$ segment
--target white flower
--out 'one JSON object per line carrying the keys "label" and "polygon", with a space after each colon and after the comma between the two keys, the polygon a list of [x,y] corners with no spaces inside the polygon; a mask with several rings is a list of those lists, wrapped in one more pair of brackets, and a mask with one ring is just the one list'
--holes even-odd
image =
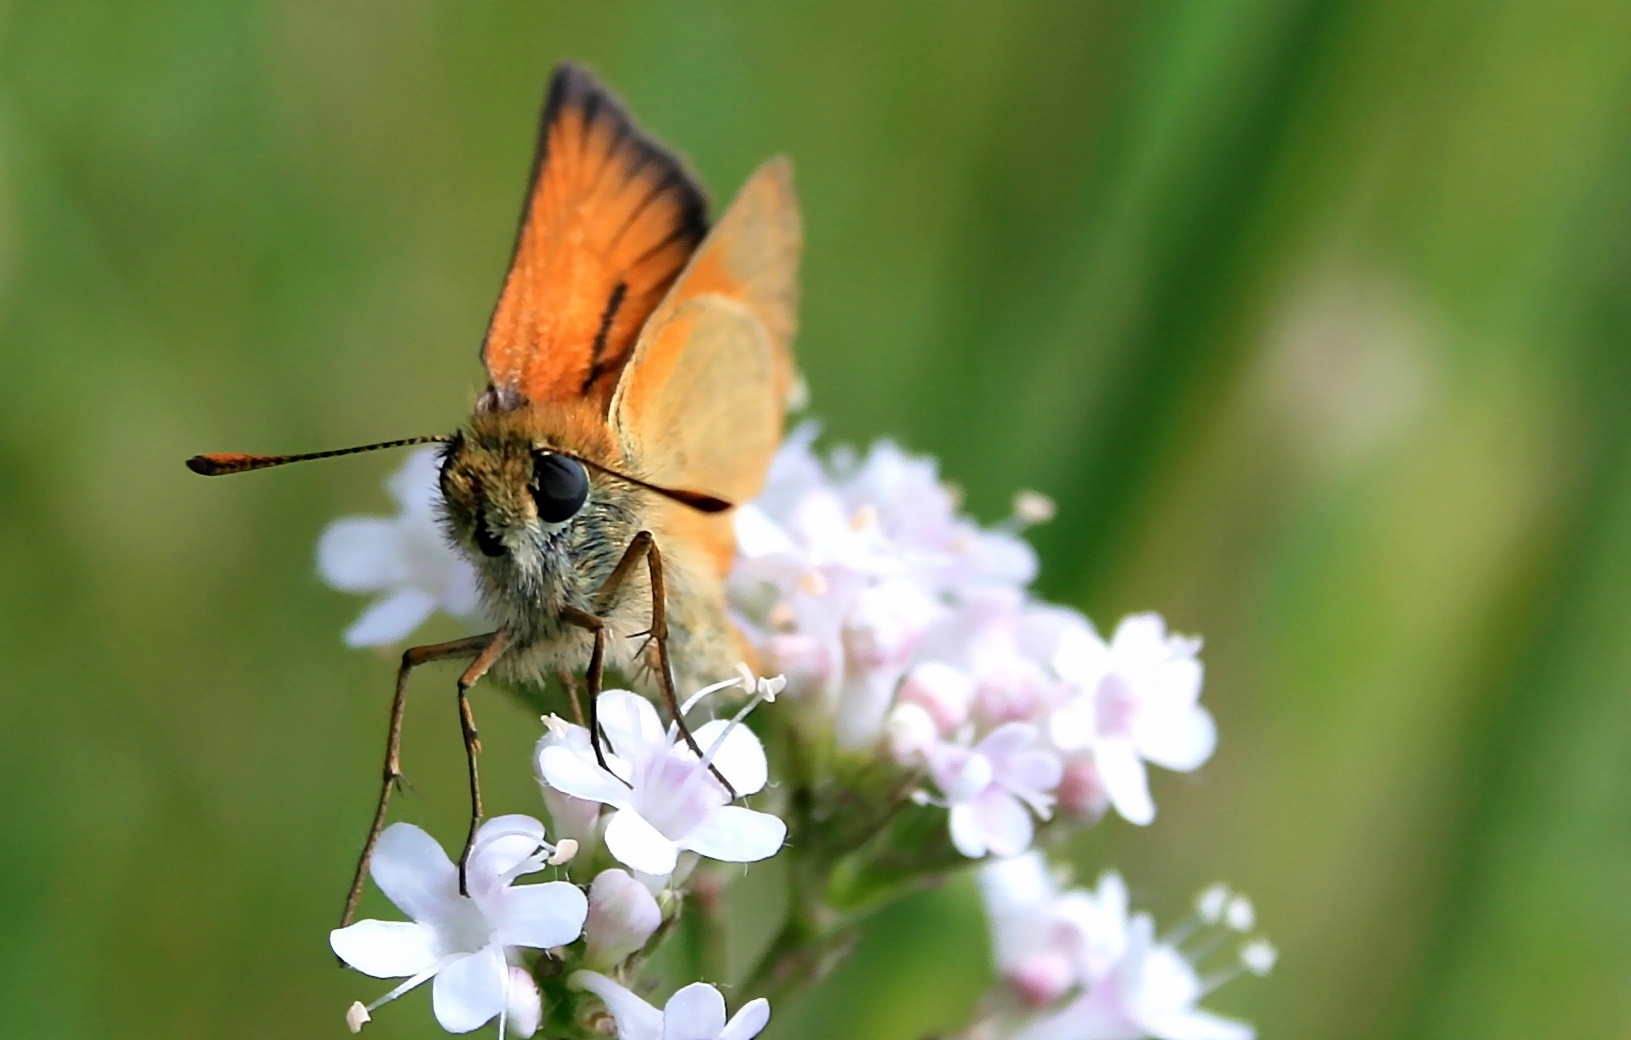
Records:
{"label": "white flower", "polygon": [[527,972],[510,970],[514,948],[546,949],[572,942],[581,934],[588,907],[583,892],[567,881],[515,886],[516,877],[542,868],[549,853],[542,824],[527,816],[496,817],[482,826],[467,866],[468,897],[459,893],[457,868],[430,835],[412,824],[395,823],[383,833],[373,856],[372,876],[381,889],[412,921],[363,920],[330,933],[330,944],[335,953],[355,969],[378,978],[408,976],[408,980],[366,1009],[361,1015],[433,978],[433,1009],[439,1023],[449,1032],[466,1033],[501,1015],[518,1035],[531,1035],[541,1016],[539,996]]}
{"label": "white flower", "polygon": [[1057,1012],[1040,1016],[1013,1034],[1013,1040],[1137,1040],[1146,1036],[1160,1040],[1252,1040],[1256,1033],[1250,1025],[1213,1014],[1196,1006],[1207,990],[1191,962],[1175,946],[1155,941],[1151,916],[1142,913],[1133,916],[1128,925],[1125,950],[1109,973]]}
{"label": "white flower", "polygon": [[731,578],[731,601],[766,660],[787,674],[798,698],[814,706],[842,749],[860,752],[877,746],[902,676],[914,662],[922,641],[967,599],[991,589],[1017,590],[1035,574],[1035,557],[1028,545],[1006,530],[983,530],[957,513],[955,497],[938,479],[932,460],[907,455],[888,442],[877,444],[862,462],[840,450],[826,464],[809,450],[815,428],[806,425],[794,433],[780,451],[759,500],[737,511],[738,559]]}
{"label": "white flower", "polygon": [[944,743],[929,753],[931,774],[950,806],[950,826],[953,845],[966,856],[979,859],[988,853],[1001,857],[1017,855],[1029,846],[1033,833],[1031,811],[1046,819],[1051,810],[1053,789],[1058,785],[1063,768],[1057,752],[1038,746],[1041,736],[1035,725],[1014,722],[999,727],[970,749]]}
{"label": "white flower", "polygon": [[590,885],[588,917],[585,926],[586,960],[593,965],[612,968],[642,948],[661,923],[663,914],[656,900],[647,887],[623,870],[613,868],[601,872]]}
{"label": "white flower", "polygon": [[376,599],[344,634],[348,646],[386,645],[402,640],[439,609],[462,619],[475,620],[481,616],[478,580],[472,565],[447,542],[437,520],[440,498],[438,479],[440,449],[432,447],[415,451],[386,483],[401,510],[394,518],[368,517],[343,518],[328,525],[316,548],[319,574],[330,586],[346,592],[378,594]]}
{"label": "white flower", "polygon": [[937,611],[936,604],[919,587],[903,579],[875,584],[861,591],[855,598],[844,622],[842,638],[846,657],[846,675],[837,701],[834,731],[838,747],[848,750],[866,750],[878,742],[898,684]]}
{"label": "white flower", "polygon": [[[1249,1040],[1255,1034],[1249,1025],[1220,1017],[1196,1006],[1204,995],[1245,970],[1261,973],[1273,967],[1274,949],[1263,939],[1251,941],[1239,950],[1239,966],[1202,978],[1195,964],[1227,934],[1226,921],[1207,919],[1206,910],[1215,905],[1221,915],[1232,894],[1219,887],[1201,896],[1200,913],[1167,941],[1157,941],[1149,914],[1129,914],[1127,888],[1118,875],[1106,872],[1095,891],[1077,889],[1061,892],[1039,852],[982,867],[979,876],[999,969],[1026,1012],[1002,1032],[1016,1040]],[[1188,939],[1195,954],[1186,954],[1177,943]]]}
{"label": "white flower", "polygon": [[1104,873],[1095,892],[1076,889],[1061,893],[1041,854],[1034,851],[1010,859],[993,861],[980,870],[979,880],[990,926],[997,966],[1022,1003],[1031,1008],[1046,1007],[1079,986],[1095,983],[1105,977],[1125,953],[1128,931],[1128,894],[1118,873]]}
{"label": "white flower", "polygon": [[665,876],[674,871],[680,851],[692,851],[710,859],[748,863],[772,856],[783,844],[787,826],[776,816],[729,804],[730,795],[708,769],[710,761],[740,797],[763,789],[769,776],[764,750],[757,737],[735,720],[713,720],[693,732],[706,757],[700,761],[672,726],[666,732],[654,708],[646,699],[626,690],[607,690],[599,697],[598,718],[607,738],[607,771],[599,766],[586,740],[544,741],[538,752],[538,772],[545,782],[559,792],[613,807],[603,835],[607,850],[621,862],[642,874]]}
{"label": "white flower", "polygon": [[[558,791],[545,780],[540,769],[541,755],[535,753],[533,761],[535,775],[555,832],[559,838],[570,838],[578,841],[580,854],[592,854],[599,844],[600,834],[598,824],[602,806],[599,802],[576,798]],[[538,745],[538,750],[559,744],[568,747],[576,753],[594,757],[588,731],[585,727],[568,724],[557,716],[552,715],[544,718],[546,730]]]}
{"label": "white flower", "polygon": [[571,985],[590,991],[600,998],[616,1022],[618,1040],[750,1040],[763,1030],[770,1017],[769,1002],[763,998],[752,999],[727,1021],[725,1000],[714,986],[699,982],[685,986],[672,996],[661,1011],[613,980],[593,971],[578,971],[571,976]]}
{"label": "white flower", "polygon": [[1216,729],[1211,715],[1198,703],[1204,672],[1196,659],[1200,641],[1166,634],[1164,621],[1156,614],[1140,614],[1124,619],[1108,645],[1086,626],[1065,628],[1054,656],[1054,668],[1077,692],[1053,713],[1048,727],[1053,742],[1065,752],[1089,750],[1109,801],[1123,817],[1136,824],[1147,825],[1156,815],[1144,765],[1146,761],[1178,771],[1192,771],[1208,759],[1216,746]]}

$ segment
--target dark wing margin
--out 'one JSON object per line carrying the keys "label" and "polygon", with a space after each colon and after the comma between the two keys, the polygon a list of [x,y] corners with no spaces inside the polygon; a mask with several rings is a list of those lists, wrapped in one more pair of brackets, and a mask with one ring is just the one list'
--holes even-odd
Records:
{"label": "dark wing margin", "polygon": [[641,132],[616,97],[581,67],[563,62],[551,77],[523,214],[506,280],[485,337],[482,356],[494,388],[511,401],[553,401],[588,397],[607,403],[641,328],[707,233],[706,196],[680,160]]}

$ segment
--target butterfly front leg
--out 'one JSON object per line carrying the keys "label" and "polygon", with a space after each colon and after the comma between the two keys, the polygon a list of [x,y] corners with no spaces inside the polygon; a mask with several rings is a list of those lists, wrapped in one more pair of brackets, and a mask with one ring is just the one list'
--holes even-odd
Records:
{"label": "butterfly front leg", "polygon": [[[593,598],[596,614],[570,607],[561,614],[565,620],[593,633],[594,641],[587,679],[591,743],[601,768],[607,768],[602,748],[602,735],[597,721],[598,699],[603,680],[605,641],[605,622],[602,615],[610,609],[616,593],[643,559],[648,571],[651,597],[651,621],[649,637],[656,652],[658,685],[665,707],[691,750],[701,759],[706,757],[682,717],[669,654],[666,593],[661,553],[651,532],[642,530],[634,536],[619,561]],[[735,790],[711,763],[708,769],[735,799]]]}
{"label": "butterfly front leg", "polygon": [[[400,760],[401,737],[409,678],[413,669],[427,663],[464,657],[473,657],[477,660],[460,678],[461,720],[468,711],[464,692],[486,671],[508,643],[508,637],[498,631],[437,644],[410,648],[403,652],[396,682],[389,723],[382,786],[372,824],[360,855],[341,921],[341,928],[352,922],[363,892],[371,859],[385,825],[389,803],[395,788],[404,780]],[[474,736],[473,719],[467,739],[467,751]],[[472,781],[475,776],[475,760],[471,757]],[[479,814],[479,793],[475,802]]]}
{"label": "butterfly front leg", "polygon": [[479,739],[468,695],[469,689],[484,676],[509,647],[513,639],[509,632],[502,629],[492,634],[487,644],[475,661],[461,675],[457,683],[457,701],[467,760],[471,802],[471,818],[465,844],[458,862],[459,890],[461,895],[468,895],[467,878],[467,865],[483,816],[483,809],[478,769]]}

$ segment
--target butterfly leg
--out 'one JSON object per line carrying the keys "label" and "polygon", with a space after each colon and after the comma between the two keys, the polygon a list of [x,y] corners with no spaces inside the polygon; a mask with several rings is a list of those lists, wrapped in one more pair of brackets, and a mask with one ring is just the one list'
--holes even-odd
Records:
{"label": "butterfly leg", "polygon": [[[666,613],[666,590],[660,549],[650,531],[640,531],[634,536],[619,562],[594,596],[596,609],[603,612],[609,609],[612,597],[643,557],[648,571],[651,596],[651,617],[650,636],[658,658],[657,677],[662,698],[669,715],[693,752],[700,758],[706,757],[681,714],[669,652]],[[723,784],[733,800],[736,796],[734,789],[712,764],[709,771]],[[599,731],[591,725],[591,736],[599,754]],[[594,709],[591,692],[591,719]]]}
{"label": "butterfly leg", "polygon": [[572,708],[574,722],[580,726],[585,726],[585,719],[583,707],[577,682],[572,673],[563,668],[558,671],[558,676],[563,688],[567,694]]}
{"label": "butterfly leg", "polygon": [[363,892],[371,858],[385,825],[389,803],[395,789],[404,779],[400,766],[400,747],[409,675],[414,668],[427,663],[455,658],[479,656],[497,634],[489,633],[443,643],[411,648],[404,651],[397,677],[389,724],[382,786],[373,821],[359,859],[341,920],[341,928],[352,922]]}
{"label": "butterfly leg", "polygon": [[604,620],[598,616],[567,604],[563,609],[561,615],[564,620],[591,633],[593,642],[586,678],[588,709],[588,728],[591,738],[591,744],[600,767],[608,773],[612,773],[605,759],[598,719],[598,701],[603,682],[605,648],[606,638]]}
{"label": "butterfly leg", "polygon": [[478,656],[460,677],[457,684],[457,700],[467,759],[471,802],[471,819],[466,841],[459,860],[459,890],[461,895],[468,895],[466,869],[483,816],[483,810],[478,769],[479,740],[468,696],[469,689],[480,680],[510,645],[512,638],[508,631],[500,630],[494,634]]}

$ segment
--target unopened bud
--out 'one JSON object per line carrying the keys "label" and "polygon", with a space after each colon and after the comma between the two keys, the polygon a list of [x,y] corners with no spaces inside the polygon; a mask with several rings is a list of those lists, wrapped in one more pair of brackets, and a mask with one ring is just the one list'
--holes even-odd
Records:
{"label": "unopened bud", "polygon": [[1092,757],[1079,757],[1067,761],[1056,793],[1059,809],[1079,823],[1086,824],[1095,823],[1104,816],[1110,805],[1109,795]]}
{"label": "unopened bud", "polygon": [[899,702],[919,705],[924,709],[941,735],[950,734],[967,721],[975,687],[972,679],[963,671],[943,662],[931,661],[916,665],[906,677],[897,695]]}
{"label": "unopened bud", "polygon": [[585,924],[588,963],[612,968],[643,947],[662,922],[662,913],[656,899],[646,887],[622,869],[613,868],[601,872],[590,885],[588,914]]}
{"label": "unopened bud", "polygon": [[1044,1008],[1054,1003],[1068,991],[1076,980],[1076,973],[1068,957],[1054,951],[1038,953],[1021,961],[1006,973],[1006,979],[1020,1001],[1028,1007],[1034,1009]]}
{"label": "unopened bud", "polygon": [[899,765],[912,766],[923,762],[929,750],[937,743],[939,735],[929,714],[921,705],[914,703],[902,703],[895,706],[891,711],[885,725],[885,741],[890,758]]}
{"label": "unopened bud", "polygon": [[509,974],[505,1024],[507,1033],[523,1038],[531,1037],[540,1027],[542,1015],[542,999],[537,985],[525,968],[511,965],[508,969]]}

